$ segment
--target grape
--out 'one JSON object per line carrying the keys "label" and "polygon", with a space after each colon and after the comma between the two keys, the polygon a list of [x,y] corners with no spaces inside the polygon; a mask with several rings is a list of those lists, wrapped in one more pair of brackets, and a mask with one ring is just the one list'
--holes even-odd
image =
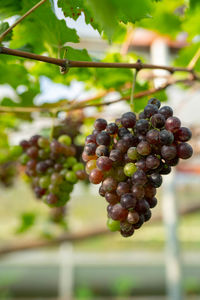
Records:
{"label": "grape", "polygon": [[140,215],[140,217],[139,221],[135,224],[134,225],[134,229],[138,229],[143,225],[144,221],[144,216],[142,215]]}
{"label": "grape", "polygon": [[137,148],[135,147],[130,147],[128,150],[127,154],[130,159],[133,160],[137,160],[139,156],[137,150]]}
{"label": "grape", "polygon": [[138,200],[142,199],[144,197],[145,193],[145,191],[142,185],[133,185],[131,191],[133,196]]}
{"label": "grape", "polygon": [[151,148],[150,144],[146,141],[141,141],[137,146],[137,151],[139,154],[144,156],[150,154],[151,152]]}
{"label": "grape", "polygon": [[152,198],[146,198],[146,200],[149,204],[150,209],[151,208],[154,208],[157,204],[157,199],[154,197],[150,197]]}
{"label": "grape", "polygon": [[114,149],[112,150],[111,150],[109,158],[114,162],[118,162],[122,160],[123,156],[123,155],[118,149]]}
{"label": "grape", "polygon": [[130,192],[130,187],[128,183],[124,182],[119,182],[117,186],[116,192],[118,196],[121,196],[125,194]]}
{"label": "grape", "polygon": [[99,188],[99,195],[103,197],[105,197],[106,191],[104,190],[102,184]]}
{"label": "grape", "polygon": [[[94,183],[102,183],[99,189],[99,194],[104,197],[109,204],[107,207],[108,219],[108,227],[112,231],[120,231],[121,235],[125,237],[133,235],[135,229],[138,229],[151,218],[152,213],[150,209],[157,205],[156,192],[156,188],[160,187],[162,183],[162,178],[161,174],[165,175],[171,173],[171,166],[175,166],[178,162],[179,158],[189,158],[192,154],[192,149],[190,145],[184,142],[191,138],[191,131],[185,127],[181,127],[181,122],[177,117],[173,117],[173,110],[168,106],[160,107],[160,101],[152,97],[137,119],[134,113],[130,112],[123,114],[121,118],[115,120],[115,123],[111,123],[107,124],[105,120],[99,119],[95,122],[95,130],[86,139],[84,152],[82,156],[83,160],[87,162],[86,167],[86,171],[90,177],[90,181]],[[91,143],[96,151],[88,151]]]}
{"label": "grape", "polygon": [[148,104],[152,104],[157,106],[159,109],[161,104],[159,100],[155,98],[151,98],[150,100],[149,98]]}
{"label": "grape", "polygon": [[158,112],[158,107],[156,105],[152,104],[147,104],[145,108],[144,109],[144,113],[146,118],[150,118],[150,117]]}
{"label": "grape", "polygon": [[124,136],[130,133],[130,132],[127,128],[121,127],[123,128],[119,128],[118,132],[118,136],[121,138],[123,138],[123,136]]}
{"label": "grape", "polygon": [[120,202],[123,208],[130,209],[134,209],[137,201],[131,193],[127,193],[123,195],[122,195],[120,199]]}
{"label": "grape", "polygon": [[37,185],[34,189],[34,192],[36,196],[36,198],[40,199],[46,192],[46,189],[44,189],[38,186]]}
{"label": "grape", "polygon": [[60,175],[60,174],[56,172],[52,174],[51,177],[51,183],[56,184],[57,184],[61,183],[63,179],[62,175]]}
{"label": "grape", "polygon": [[144,191],[145,189],[145,197],[147,198],[151,198],[155,196],[156,194],[156,188],[149,183],[147,184],[146,185]]}
{"label": "grape", "polygon": [[118,195],[114,193],[106,192],[105,194],[105,198],[107,201],[108,202],[113,205],[114,204],[118,203],[119,201],[119,196]]}
{"label": "grape", "polygon": [[78,170],[75,172],[77,179],[82,180],[86,180],[87,178],[87,176],[84,170]]}
{"label": "grape", "polygon": [[158,157],[153,155],[149,155],[148,157],[147,155],[146,162],[146,167],[149,169],[155,169],[159,167],[160,163],[160,161]]}
{"label": "grape", "polygon": [[101,131],[105,129],[107,125],[107,121],[104,119],[99,118],[99,119],[96,120],[94,126],[96,130]]}
{"label": "grape", "polygon": [[75,172],[73,171],[68,171],[65,176],[66,181],[70,182],[71,183],[76,183],[77,181],[77,177]]}
{"label": "grape", "polygon": [[171,167],[169,165],[165,164],[162,166],[162,168],[159,173],[162,175],[166,175],[170,173],[171,171]]}
{"label": "grape", "polygon": [[102,181],[103,177],[103,173],[99,170],[97,169],[93,169],[90,174],[89,177],[90,182],[92,182],[94,184],[98,184]]}
{"label": "grape", "polygon": [[171,107],[167,106],[163,106],[163,107],[159,109],[159,113],[163,115],[165,118],[166,119],[167,119],[172,116],[173,116],[173,111]]}
{"label": "grape", "polygon": [[158,113],[156,114],[154,114],[151,118],[151,123],[153,127],[158,128],[162,128],[165,124],[165,118],[162,114]]}
{"label": "grape", "polygon": [[36,160],[32,159],[28,161],[26,165],[27,165],[27,169],[34,170],[35,170],[37,162]]}
{"label": "grape", "polygon": [[97,147],[96,150],[96,154],[98,157],[103,156],[109,156],[109,151],[108,147],[105,146],[105,145],[101,145]]}
{"label": "grape", "polygon": [[143,170],[145,172],[146,172],[148,168],[147,168],[146,164],[146,160],[144,159],[140,159],[134,164],[138,167],[136,168]]}
{"label": "grape", "polygon": [[92,135],[88,135],[85,140],[85,144],[92,143],[96,143],[96,139],[95,135],[91,134]]}
{"label": "grape", "polygon": [[108,218],[107,223],[107,225],[108,229],[112,232],[119,231],[120,229],[120,221],[117,221],[110,218]]}
{"label": "grape", "polygon": [[151,130],[147,132],[146,137],[147,142],[149,142],[151,144],[157,144],[159,143],[159,139],[160,135],[158,130],[154,129],[151,129]]}
{"label": "grape", "polygon": [[46,199],[46,203],[51,206],[57,204],[58,200],[58,197],[55,195],[51,193],[47,195]]}
{"label": "grape", "polygon": [[186,142],[190,140],[192,136],[192,133],[190,129],[185,127],[180,127],[180,128],[176,133],[176,138],[177,140],[182,142]]}
{"label": "grape", "polygon": [[106,132],[111,135],[113,135],[117,133],[118,132],[118,128],[117,124],[113,123],[109,123],[111,124],[108,124],[106,128]]}
{"label": "grape", "polygon": [[123,237],[129,237],[133,235],[134,233],[134,227],[132,227],[129,231],[125,231],[121,230],[120,232]]}
{"label": "grape", "polygon": [[116,180],[115,179],[111,177],[107,177],[103,182],[102,187],[103,185],[103,189],[107,192],[112,192],[116,190],[118,184]]}
{"label": "grape", "polygon": [[89,143],[85,145],[84,152],[88,155],[94,155],[96,150],[97,146],[95,143]]}
{"label": "grape", "polygon": [[50,177],[47,175],[40,177],[39,182],[39,186],[42,188],[48,188],[48,187],[50,184]]}
{"label": "grape", "polygon": [[40,137],[37,142],[37,145],[41,148],[48,148],[49,146],[49,140],[48,139],[44,137]]}
{"label": "grape", "polygon": [[161,154],[163,158],[167,160],[171,160],[175,158],[177,154],[177,151],[175,146],[173,145],[168,145],[170,146],[163,145],[165,146],[162,146],[161,150]]}
{"label": "grape", "polygon": [[192,148],[188,143],[182,142],[181,143],[177,145],[177,149],[178,157],[183,159],[187,159],[191,157],[193,153],[193,149]]}
{"label": "grape", "polygon": [[144,185],[147,181],[147,177],[144,171],[143,171],[139,169],[133,174],[132,179],[133,184],[135,184]]}
{"label": "grape", "polygon": [[50,144],[50,148],[52,152],[52,153],[59,154],[62,150],[62,146],[57,140],[53,140]]}
{"label": "grape", "polygon": [[44,160],[44,162],[42,161],[40,162],[38,162],[36,166],[36,169],[37,173],[41,174],[46,172],[46,171],[48,167],[48,166],[45,162]]}
{"label": "grape", "polygon": [[128,212],[128,210],[122,207],[120,203],[116,203],[118,204],[113,205],[109,212],[110,215],[113,220],[116,220],[123,221],[127,218]]}
{"label": "grape", "polygon": [[127,221],[131,224],[135,224],[139,222],[140,218],[139,214],[135,211],[131,212],[133,211],[129,211],[127,218]]}
{"label": "grape", "polygon": [[72,142],[72,140],[70,136],[68,135],[62,135],[58,138],[58,142],[67,146],[70,146]]}
{"label": "grape", "polygon": [[149,181],[152,185],[153,187],[157,188],[161,186],[162,182],[162,177],[161,175],[157,173],[152,173],[154,174],[149,175],[148,180],[149,178]]}
{"label": "grape", "polygon": [[41,136],[39,135],[35,135],[31,137],[29,141],[30,145],[33,146],[37,146],[38,145],[38,141]]}
{"label": "grape", "polygon": [[23,140],[20,142],[20,146],[24,149],[22,150],[27,150],[30,146],[30,145],[29,141],[25,140]]}
{"label": "grape", "polygon": [[150,209],[147,211],[146,212],[144,215],[144,222],[146,222],[151,219],[152,214]]}
{"label": "grape", "polygon": [[112,167],[112,162],[110,158],[109,160],[109,158],[105,156],[102,156],[98,158],[96,162],[97,168],[102,171],[109,171]]}
{"label": "grape", "polygon": [[124,167],[124,174],[129,177],[130,177],[136,172],[137,168],[134,163],[127,163]]}
{"label": "grape", "polygon": [[159,136],[160,143],[163,145],[170,145],[172,144],[174,140],[174,136],[172,132],[169,131],[164,129],[165,130],[160,131]]}
{"label": "grape", "polygon": [[144,119],[141,119],[137,121],[136,124],[135,128],[136,128],[137,133],[142,134],[140,135],[144,135],[148,132],[149,128],[149,124],[148,120]]}
{"label": "grape", "polygon": [[32,147],[28,148],[26,152],[29,157],[33,159],[37,158],[38,154],[38,148],[35,146],[30,146]]}
{"label": "grape", "polygon": [[166,120],[165,124],[165,128],[170,131],[174,133],[180,129],[181,124],[180,120],[176,117],[170,117]]}
{"label": "grape", "polygon": [[150,207],[148,202],[144,199],[142,199],[138,201],[137,202],[135,209],[139,214],[143,214],[147,212],[148,211]]}
{"label": "grape", "polygon": [[119,140],[116,145],[116,148],[122,153],[123,153],[127,152],[128,148],[128,144],[123,141],[124,140]]}
{"label": "grape", "polygon": [[136,122],[136,115],[134,113],[130,112],[123,114],[121,119],[121,123],[123,127],[128,128],[133,128]]}
{"label": "grape", "polygon": [[138,137],[133,135],[130,133],[126,134],[122,137],[122,140],[128,147],[137,146],[138,142]]}
{"label": "grape", "polygon": [[77,163],[72,166],[72,170],[75,172],[84,170],[84,166],[83,163]]}
{"label": "grape", "polygon": [[96,138],[96,141],[98,145],[103,145],[107,146],[109,145],[111,140],[110,136],[107,132],[103,131],[99,133]]}

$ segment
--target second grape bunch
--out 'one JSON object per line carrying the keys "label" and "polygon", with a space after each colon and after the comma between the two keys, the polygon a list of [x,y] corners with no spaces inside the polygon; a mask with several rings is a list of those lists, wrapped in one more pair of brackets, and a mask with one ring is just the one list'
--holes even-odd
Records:
{"label": "second grape bunch", "polygon": [[181,127],[181,122],[177,117],[173,116],[173,111],[171,107],[167,106],[160,107],[160,101],[155,98],[151,98],[144,109],[137,118],[133,112],[128,112],[123,115],[113,123],[107,124],[107,121],[103,119],[97,119],[94,124],[94,129],[91,135],[87,136],[82,157],[86,164],[86,171],[89,176],[90,182],[94,184],[102,183],[99,189],[99,194],[106,199],[108,203],[107,210],[108,217],[107,226],[112,231],[120,231],[121,235],[125,237],[132,236],[135,230],[140,228],[143,224],[151,218],[151,208],[155,207],[157,203],[156,194],[156,188],[160,187],[162,183],[162,175],[169,174],[172,166],[176,166],[180,159],[187,159],[191,157],[193,153],[192,147],[187,142],[191,137],[191,131],[185,127]]}

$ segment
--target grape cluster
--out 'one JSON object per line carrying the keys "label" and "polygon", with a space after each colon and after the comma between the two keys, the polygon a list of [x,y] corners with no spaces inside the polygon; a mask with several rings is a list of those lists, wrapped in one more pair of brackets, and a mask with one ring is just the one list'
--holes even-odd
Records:
{"label": "grape cluster", "polygon": [[94,129],[91,135],[87,136],[82,157],[86,164],[86,172],[89,176],[90,182],[94,184],[102,183],[99,189],[99,194],[107,200],[108,204],[107,209],[108,217],[107,226],[112,231],[120,231],[122,236],[129,237],[147,221],[151,218],[151,208],[155,207],[157,203],[156,194],[156,189],[160,187],[162,183],[162,175],[169,174],[172,166],[176,166],[180,159],[187,159],[191,157],[193,152],[192,148],[187,142],[191,137],[191,131],[185,127],[181,127],[181,123],[179,119],[173,115],[173,110],[168,106],[164,106],[160,108],[160,101],[152,97],[138,117],[132,112],[125,113],[113,123],[107,124],[106,120],[102,119],[97,119],[94,124]]}
{"label": "grape cluster", "polygon": [[20,145],[23,149],[23,153],[21,156],[21,163],[26,166],[25,172],[31,180],[32,187],[37,198],[42,200],[45,203],[51,207],[59,207],[64,206],[69,199],[74,185],[79,179],[82,180],[86,177],[83,164],[77,161],[75,157],[75,148],[71,143],[71,138],[67,135],[62,135],[57,139],[53,139],[51,142],[48,138],[38,135],[34,135],[28,140],[21,141]]}

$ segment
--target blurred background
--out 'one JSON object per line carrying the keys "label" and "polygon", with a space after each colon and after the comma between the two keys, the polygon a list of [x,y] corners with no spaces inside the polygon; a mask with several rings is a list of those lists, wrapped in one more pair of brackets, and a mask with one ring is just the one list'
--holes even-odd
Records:
{"label": "blurred background", "polygon": [[[144,299],[168,299],[185,299],[200,299],[200,194],[200,127],[199,108],[200,87],[196,85],[188,90],[178,86],[171,86],[166,89],[164,99],[174,110],[174,114],[182,120],[182,125],[190,127],[193,133],[191,144],[194,150],[194,156],[187,162],[181,162],[170,175],[165,176],[164,183],[158,193],[158,205],[153,211],[153,218],[130,238],[125,239],[117,233],[108,233],[106,229],[106,201],[98,195],[98,187],[84,182],[76,185],[63,217],[63,211],[53,210],[36,200],[31,188],[20,167],[13,164],[9,172],[18,174],[11,182],[4,178],[5,170],[10,165],[0,164],[0,175],[2,179],[0,191],[0,252],[0,299]],[[162,35],[156,31],[139,27],[130,28],[122,40],[111,45],[93,28],[85,23],[84,16],[82,15],[75,21],[69,18],[65,18],[68,27],[77,29],[81,41],[73,47],[80,49],[86,48],[91,56],[100,59],[118,52],[125,58],[131,54],[133,58],[142,57],[146,62],[168,66],[187,45],[187,34],[183,32],[173,39],[168,35]],[[40,92],[34,98],[35,105],[52,104],[65,97],[70,101],[77,98],[81,101],[96,94],[96,89],[87,88],[81,81],[72,80],[69,85],[53,82],[50,77],[43,74],[40,78]],[[49,130],[50,117],[34,112],[30,121],[27,117],[19,122],[11,115],[1,114],[1,139],[15,145],[23,139],[42,131]],[[80,126],[79,146],[85,135],[89,134],[94,117],[104,116],[110,122],[129,109],[128,102],[122,101],[98,110],[93,107],[86,108],[83,115],[91,121]],[[166,82],[166,71],[152,71],[154,87],[158,87]],[[5,102],[5,98],[16,98],[13,89],[7,84],[0,84],[1,100]],[[110,91],[105,99],[117,99],[119,93]],[[142,71],[140,80],[144,82],[149,75]],[[62,10],[56,8],[57,18],[63,18]],[[60,120],[65,119],[66,113],[59,114]],[[23,93],[23,86],[18,86],[18,93]],[[4,123],[10,130],[4,130]],[[12,130],[16,126],[18,130]]]}

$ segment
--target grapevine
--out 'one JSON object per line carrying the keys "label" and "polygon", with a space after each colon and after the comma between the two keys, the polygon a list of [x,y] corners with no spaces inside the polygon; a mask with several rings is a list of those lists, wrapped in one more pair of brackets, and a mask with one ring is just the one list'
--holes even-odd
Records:
{"label": "grapevine", "polygon": [[190,140],[192,135],[190,130],[185,127],[181,127],[181,122],[177,117],[173,116],[173,111],[171,107],[167,106],[160,107],[160,101],[152,97],[138,117],[132,112],[125,113],[113,123],[107,124],[107,121],[103,119],[97,119],[94,124],[94,129],[91,135],[87,136],[82,157],[86,164],[86,171],[89,176],[90,182],[94,184],[101,184],[99,190],[99,194],[106,199],[108,204],[107,209],[108,218],[107,225],[111,231],[120,231],[121,235],[125,237],[132,236],[135,230],[139,229],[142,225],[150,219],[152,215],[151,209],[157,205],[156,191],[162,184],[162,175],[168,175],[171,171],[171,167],[177,165],[180,159],[187,159],[191,157],[193,153],[192,147],[186,142]]}

